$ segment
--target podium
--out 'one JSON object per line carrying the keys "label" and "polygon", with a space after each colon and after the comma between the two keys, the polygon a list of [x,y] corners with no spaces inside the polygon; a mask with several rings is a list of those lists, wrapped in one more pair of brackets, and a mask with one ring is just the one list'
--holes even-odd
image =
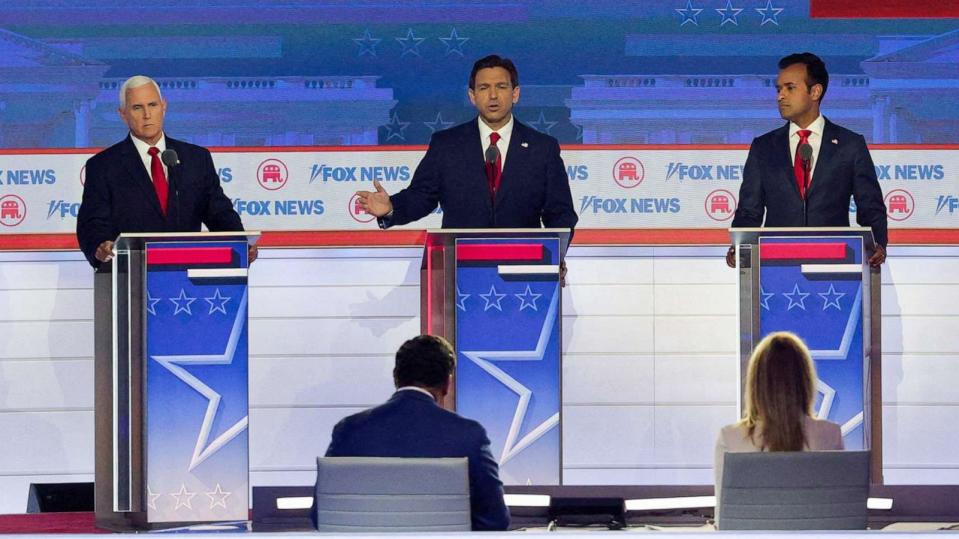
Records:
{"label": "podium", "polygon": [[570,235],[569,229],[444,229],[427,231],[421,274],[421,332],[447,338],[457,352],[454,396],[457,413],[480,422],[486,429],[505,484],[559,485],[562,477],[561,426],[561,299],[559,273]]}
{"label": "podium", "polygon": [[248,520],[249,464],[248,421],[248,274],[247,245],[258,240],[259,232],[121,234],[115,243],[115,260],[101,266],[94,278],[95,332],[95,510],[97,527],[121,531],[190,525],[199,523]]}
{"label": "podium", "polygon": [[873,483],[882,484],[880,271],[868,265],[868,260],[875,248],[870,228],[829,227],[824,228],[751,228],[731,229],[739,274],[740,366],[740,411],[749,357],[754,347],[767,334],[777,331],[791,331],[803,339],[811,351],[818,377],[815,411],[818,418],[841,424],[845,449],[872,450],[871,476]]}

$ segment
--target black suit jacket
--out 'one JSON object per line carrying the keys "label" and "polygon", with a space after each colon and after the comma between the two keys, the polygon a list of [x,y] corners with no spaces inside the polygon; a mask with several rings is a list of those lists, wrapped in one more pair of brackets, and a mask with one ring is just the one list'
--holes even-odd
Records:
{"label": "black suit jacket", "polygon": [[326,456],[392,457],[423,458],[468,457],[472,527],[475,530],[505,530],[511,521],[505,504],[502,484],[498,476],[498,466],[490,452],[490,443],[485,430],[478,422],[464,418],[437,405],[431,396],[412,390],[396,391],[386,403],[343,419],[335,426]]}
{"label": "black suit jacket", "polygon": [[447,228],[539,228],[543,226],[573,229],[578,219],[573,204],[568,179],[557,140],[524,125],[515,119],[500,185],[494,201],[490,197],[477,118],[469,122],[433,134],[426,154],[418,166],[409,187],[391,196],[394,214],[380,222],[385,227],[409,223],[428,215],[439,204],[443,210],[442,227]]}
{"label": "black suit jacket", "polygon": [[875,242],[885,247],[887,243],[887,215],[882,193],[864,137],[827,120],[826,120],[819,154],[807,193],[805,210],[796,182],[789,147],[789,124],[753,139],[744,169],[738,206],[731,227],[802,227],[849,226],[849,202],[851,197],[856,201],[856,220],[860,226],[872,227]]}
{"label": "black suit jacket", "polygon": [[131,139],[130,135],[122,141],[100,152],[86,162],[86,178],[77,223],[77,235],[80,248],[95,269],[99,264],[94,255],[98,246],[104,241],[116,239],[122,232],[199,232],[203,223],[211,231],[243,231],[243,226],[229,199],[223,192],[210,152],[205,148],[166,137],[166,147],[176,151],[181,164],[169,168],[168,176],[169,188],[167,216],[163,215],[151,178]]}

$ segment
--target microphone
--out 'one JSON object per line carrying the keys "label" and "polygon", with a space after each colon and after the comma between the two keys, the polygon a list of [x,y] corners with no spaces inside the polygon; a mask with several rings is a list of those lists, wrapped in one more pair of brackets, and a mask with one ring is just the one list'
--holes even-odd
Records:
{"label": "microphone", "polygon": [[161,159],[164,164],[169,168],[175,167],[180,164],[176,151],[172,149],[166,149],[161,154]]}
{"label": "microphone", "polygon": [[180,231],[179,222],[179,200],[177,182],[172,181],[175,174],[175,167],[180,164],[177,152],[172,149],[166,149],[161,154],[161,160],[169,169],[168,181],[173,190],[174,195],[174,207],[176,230],[178,232]]}
{"label": "microphone", "polygon": [[485,152],[485,159],[487,163],[494,166],[496,162],[500,155],[497,145],[491,143]]}
{"label": "microphone", "polygon": [[803,197],[804,225],[808,227],[808,206],[807,202],[810,179],[810,161],[812,157],[813,150],[811,144],[805,143],[798,147],[799,156],[802,161],[803,171]]}

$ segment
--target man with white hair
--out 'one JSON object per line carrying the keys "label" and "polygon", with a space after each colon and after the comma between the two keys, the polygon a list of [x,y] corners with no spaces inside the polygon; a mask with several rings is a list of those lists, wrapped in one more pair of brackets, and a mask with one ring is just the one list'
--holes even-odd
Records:
{"label": "man with white hair", "polygon": [[[134,76],[125,81],[119,92],[120,106],[117,112],[129,128],[129,135],[122,141],[102,151],[87,161],[85,185],[77,222],[77,236],[80,247],[94,269],[113,258],[113,242],[121,232],[199,232],[203,223],[211,231],[243,231],[242,223],[230,200],[223,192],[210,152],[204,148],[165,136],[163,125],[167,105],[155,80],[144,76]],[[256,258],[256,247],[250,247],[250,261]]]}

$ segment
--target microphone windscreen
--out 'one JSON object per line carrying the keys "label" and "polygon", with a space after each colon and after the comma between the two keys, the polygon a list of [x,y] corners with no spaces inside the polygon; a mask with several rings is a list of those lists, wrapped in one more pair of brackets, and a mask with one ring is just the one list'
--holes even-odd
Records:
{"label": "microphone windscreen", "polygon": [[168,167],[173,167],[179,164],[178,156],[175,150],[171,149],[166,149],[161,154],[161,159],[164,164]]}
{"label": "microphone windscreen", "polygon": [[809,161],[812,156],[813,150],[811,145],[809,143],[800,145],[799,149],[798,149],[801,159],[805,161]]}
{"label": "microphone windscreen", "polygon": [[494,164],[499,157],[499,152],[498,147],[494,144],[490,144],[485,153],[485,159],[487,163]]}

